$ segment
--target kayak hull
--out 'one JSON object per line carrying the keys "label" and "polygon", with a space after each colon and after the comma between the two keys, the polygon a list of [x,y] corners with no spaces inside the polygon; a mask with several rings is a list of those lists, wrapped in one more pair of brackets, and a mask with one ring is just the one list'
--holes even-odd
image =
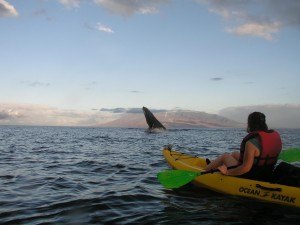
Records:
{"label": "kayak hull", "polygon": [[[300,207],[300,188],[266,182],[247,179],[230,176],[226,176],[219,173],[210,173],[212,174],[207,174],[196,177],[192,182],[195,185],[199,187],[203,187],[217,192],[232,195],[253,198],[274,203],[297,207]],[[191,171],[199,172],[203,171],[206,165],[205,159],[197,157],[195,157],[172,150],[164,149],[163,154],[168,164],[174,169],[186,170]]]}

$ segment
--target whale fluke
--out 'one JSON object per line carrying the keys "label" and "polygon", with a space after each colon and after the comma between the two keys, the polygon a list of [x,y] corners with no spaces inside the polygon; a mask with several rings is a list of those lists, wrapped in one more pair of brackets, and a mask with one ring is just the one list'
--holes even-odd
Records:
{"label": "whale fluke", "polygon": [[148,127],[149,131],[150,131],[154,129],[161,129],[166,130],[166,128],[157,120],[153,114],[148,108],[144,107],[142,108],[146,119],[147,125],[148,123],[149,129]]}

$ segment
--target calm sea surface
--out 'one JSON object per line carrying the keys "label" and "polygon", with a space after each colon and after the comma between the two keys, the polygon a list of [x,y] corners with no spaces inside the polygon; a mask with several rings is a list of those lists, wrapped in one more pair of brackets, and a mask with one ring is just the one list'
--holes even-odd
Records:
{"label": "calm sea surface", "polygon": [[[62,127],[28,127],[0,126],[0,224],[177,224],[300,224],[300,209],[276,205],[243,198],[224,195],[203,189],[197,189],[190,185],[175,191],[165,189],[157,182],[156,173],[168,168],[161,151],[164,145],[173,144],[173,148],[184,152],[213,158],[219,154],[238,147],[241,140],[246,133],[241,129],[222,129],[172,130],[162,133],[147,134],[141,129],[74,128]],[[300,130],[279,130],[282,136],[284,147],[300,146]]]}

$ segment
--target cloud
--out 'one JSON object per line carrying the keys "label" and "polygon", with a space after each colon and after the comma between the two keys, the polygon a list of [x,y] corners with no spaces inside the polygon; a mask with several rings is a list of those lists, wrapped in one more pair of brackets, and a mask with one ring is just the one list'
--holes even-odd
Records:
{"label": "cloud", "polygon": [[159,10],[157,8],[153,7],[147,7],[143,8],[140,8],[138,11],[138,13],[143,14],[155,14],[159,12]]}
{"label": "cloud", "polygon": [[18,16],[18,12],[17,11],[14,7],[14,6],[9,3],[8,2],[4,0],[0,0],[0,18],[3,17],[9,17]]}
{"label": "cloud", "polygon": [[20,113],[11,108],[9,108],[5,109],[5,107],[1,107],[1,106],[0,104],[0,108],[2,108],[2,111],[0,111],[0,121],[3,120],[1,121],[5,121],[17,118],[21,118],[23,116]]}
{"label": "cloud", "polygon": [[220,77],[213,77],[215,78],[211,78],[210,80],[215,81],[220,81],[224,79]]}
{"label": "cloud", "polygon": [[0,125],[39,125],[62,126],[96,126],[116,119],[116,116],[114,116],[110,113],[102,113],[98,111],[84,110],[79,111],[77,110],[72,110],[58,109],[58,108],[41,105],[28,104],[24,104],[0,103]]}
{"label": "cloud", "polygon": [[97,28],[95,28],[88,23],[85,22],[84,25],[85,28],[90,30],[94,30]]}
{"label": "cloud", "polygon": [[163,4],[165,4],[169,2],[169,0],[138,0],[140,1],[134,0],[125,0],[127,1],[121,0],[94,0],[95,3],[103,7],[113,13],[124,16],[130,16],[136,13],[139,14],[154,14],[159,12],[159,7]]}
{"label": "cloud", "polygon": [[23,81],[20,83],[27,85],[31,87],[46,87],[50,86],[50,83],[46,83],[38,81]]}
{"label": "cloud", "polygon": [[219,111],[219,115],[220,115],[233,120],[244,123],[246,124],[247,118],[250,113],[256,111],[260,111],[266,115],[267,123],[270,128],[300,128],[300,105],[284,104],[280,105],[259,105],[249,106],[231,107],[223,109]]}
{"label": "cloud", "polygon": [[148,109],[153,113],[158,113],[162,112],[166,112],[169,110],[161,109]]}
{"label": "cloud", "polygon": [[134,93],[140,94],[138,93],[142,93],[144,92],[133,90],[129,92]]}
{"label": "cloud", "polygon": [[[103,108],[99,110],[103,112],[118,113],[128,113],[132,114],[143,113],[142,108],[114,108],[110,109],[106,108]],[[163,112],[167,112],[167,110],[163,109],[150,109],[151,112],[156,113]]]}
{"label": "cloud", "polygon": [[[171,0],[93,0],[93,1],[96,5],[100,6],[113,13],[119,15],[126,16],[130,16],[134,14],[155,14],[159,12],[159,7],[164,4],[169,2]],[[78,8],[83,0],[58,0],[58,2],[68,8]]]}
{"label": "cloud", "polygon": [[124,108],[114,108],[110,109],[106,108],[102,108],[99,110],[103,112],[118,113],[125,113],[126,111],[126,109]]}
{"label": "cloud", "polygon": [[237,35],[244,36],[246,35],[263,38],[266,40],[273,40],[275,35],[283,28],[291,26],[300,28],[300,0],[263,0],[259,1],[255,0],[241,0],[237,1],[227,0],[194,0],[197,2],[207,4],[210,12],[214,13],[222,17],[225,21],[227,25],[226,31]]}
{"label": "cloud", "polygon": [[143,113],[142,109],[140,108],[129,108],[131,109],[127,109],[126,113],[136,114]]}
{"label": "cloud", "polygon": [[34,16],[42,16],[47,15],[47,11],[44,9],[37,9],[39,10],[35,10],[33,13]]}
{"label": "cloud", "polygon": [[68,8],[76,8],[80,6],[80,4],[81,0],[58,0],[59,2]]}
{"label": "cloud", "polygon": [[98,22],[96,26],[96,30],[97,30],[107,33],[114,33],[114,31],[109,27],[99,22]]}
{"label": "cloud", "polygon": [[33,11],[32,15],[36,17],[43,17],[48,21],[52,21],[53,19],[53,18],[49,16],[47,10],[45,9],[40,9]]}
{"label": "cloud", "polygon": [[97,82],[93,81],[91,82],[86,84],[85,86],[85,90],[90,90],[97,86]]}
{"label": "cloud", "polygon": [[3,111],[1,112],[0,110],[0,120],[2,120],[10,118],[10,116],[7,112]]}
{"label": "cloud", "polygon": [[235,34],[239,36],[252,36],[261,37],[265,39],[270,41],[274,39],[274,37],[273,35],[279,32],[281,25],[278,23],[267,24],[253,23],[247,23],[249,24],[244,24],[240,26],[233,28],[227,28],[227,32]]}

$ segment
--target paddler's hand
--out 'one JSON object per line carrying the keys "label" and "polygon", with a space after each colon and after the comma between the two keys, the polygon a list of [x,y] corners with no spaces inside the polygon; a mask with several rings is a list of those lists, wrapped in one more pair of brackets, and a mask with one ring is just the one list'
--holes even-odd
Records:
{"label": "paddler's hand", "polygon": [[223,175],[227,175],[227,171],[228,171],[226,166],[225,165],[221,165],[223,166],[218,167],[218,169]]}

